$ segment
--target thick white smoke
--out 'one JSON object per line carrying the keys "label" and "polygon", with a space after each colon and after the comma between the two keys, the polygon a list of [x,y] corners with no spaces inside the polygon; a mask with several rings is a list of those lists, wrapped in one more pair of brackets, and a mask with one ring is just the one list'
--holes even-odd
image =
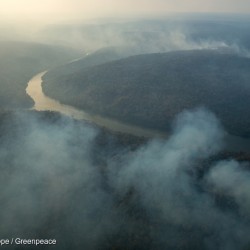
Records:
{"label": "thick white smoke", "polygon": [[[223,190],[233,196],[234,200],[239,206],[244,208],[244,212],[250,215],[247,199],[250,193],[248,186],[249,176],[242,171],[239,163],[234,163],[232,168],[232,162],[218,162],[216,166],[210,165],[203,169],[205,160],[222,150],[224,133],[218,121],[214,115],[204,110],[197,110],[193,112],[184,112],[177,118],[173,135],[165,142],[153,141],[143,148],[138,150],[116,174],[116,178],[112,178],[118,191],[124,194],[132,188],[137,192],[139,200],[153,221],[160,224],[154,228],[156,235],[160,235],[157,242],[161,242],[161,247],[181,247],[187,242],[193,246],[199,245],[199,249],[241,249],[248,241],[249,225],[245,226],[245,221],[238,218],[233,211],[225,211],[215,203],[215,198],[211,192]],[[209,172],[207,176],[198,178],[197,171]],[[212,190],[208,189],[207,184],[208,180],[213,183]],[[174,239],[170,239],[171,229],[175,231]],[[192,243],[191,235],[195,238]]]}
{"label": "thick white smoke", "polygon": [[230,197],[237,203],[240,212],[245,218],[245,216],[249,218],[250,214],[249,212],[250,210],[250,182],[249,184],[250,177],[250,173],[248,169],[249,166],[246,164],[241,164],[233,159],[229,161],[222,161],[217,163],[212,169],[207,176],[207,182],[216,193]]}
{"label": "thick white smoke", "polygon": [[3,119],[1,127],[0,153],[1,179],[0,185],[1,191],[0,234],[4,237],[39,237],[56,238],[58,242],[57,249],[109,249],[113,247],[129,249],[224,249],[234,250],[243,249],[249,242],[250,225],[249,216],[250,197],[249,186],[250,174],[247,163],[243,164],[232,160],[212,162],[211,157],[223,149],[224,131],[215,116],[206,110],[200,109],[191,112],[187,111],[179,115],[175,121],[172,136],[167,140],[152,140],[133,151],[127,146],[118,145],[114,137],[107,135],[104,143],[99,139],[100,132],[88,125],[53,115],[48,116],[29,114],[13,115]]}

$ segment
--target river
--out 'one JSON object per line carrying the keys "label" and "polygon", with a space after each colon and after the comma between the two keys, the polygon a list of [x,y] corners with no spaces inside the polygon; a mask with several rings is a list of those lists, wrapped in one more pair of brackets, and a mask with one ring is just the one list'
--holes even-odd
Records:
{"label": "river", "polygon": [[165,134],[155,130],[146,129],[136,126],[123,123],[116,120],[107,118],[97,115],[92,115],[82,110],[80,110],[71,106],[62,104],[60,102],[53,99],[47,96],[43,93],[42,86],[42,76],[47,72],[45,71],[36,75],[29,81],[26,89],[26,93],[32,98],[35,103],[33,109],[39,111],[55,111],[71,117],[78,120],[84,120],[92,122],[100,126],[105,127],[111,130],[118,132],[126,133],[138,136],[143,136],[148,138],[155,137],[164,137]]}
{"label": "river", "polygon": [[[62,104],[59,102],[47,96],[43,93],[42,86],[42,76],[47,72],[45,71],[36,75],[29,81],[26,89],[26,93],[32,98],[35,103],[33,109],[39,111],[55,111],[71,117],[78,120],[84,120],[95,123],[95,124],[100,126],[105,127],[113,131],[125,133],[130,134],[137,136],[141,136],[149,138],[158,137],[162,138],[167,136],[167,135],[156,130],[145,129],[140,127],[123,123],[113,119],[111,119],[96,115],[92,115],[82,110],[80,110],[71,106]],[[234,151],[246,151],[250,152],[250,140],[241,137],[229,135],[225,137],[225,146],[227,150]]]}

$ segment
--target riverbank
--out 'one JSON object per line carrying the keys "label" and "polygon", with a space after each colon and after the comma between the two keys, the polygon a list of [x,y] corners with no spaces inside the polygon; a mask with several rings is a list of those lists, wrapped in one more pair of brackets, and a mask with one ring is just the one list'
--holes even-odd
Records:
{"label": "riverbank", "polygon": [[34,103],[33,109],[39,111],[55,111],[71,117],[78,120],[84,120],[95,123],[96,125],[110,129],[117,132],[126,133],[137,136],[140,136],[148,138],[155,137],[166,137],[166,134],[155,130],[146,129],[136,126],[127,124],[111,119],[96,115],[92,115],[88,113],[73,107],[69,105],[65,105],[47,96],[43,93],[42,86],[42,77],[46,74],[47,70],[36,75],[29,81],[26,89],[26,93],[33,99]]}
{"label": "riverbank", "polygon": [[[140,127],[127,124],[117,121],[113,119],[106,118],[96,115],[92,115],[88,113],[73,107],[69,105],[65,105],[47,96],[43,93],[42,84],[42,77],[46,74],[47,70],[36,75],[29,81],[26,89],[26,93],[32,98],[35,103],[33,109],[39,111],[53,111],[58,112],[71,117],[77,120],[85,120],[93,123],[99,126],[104,127],[113,131],[132,135],[137,136],[149,138],[166,138],[167,134],[159,131],[146,129]],[[237,152],[241,151],[246,152],[250,152],[250,139],[240,137],[231,135],[227,135],[225,138],[225,149],[228,151],[232,151]]]}

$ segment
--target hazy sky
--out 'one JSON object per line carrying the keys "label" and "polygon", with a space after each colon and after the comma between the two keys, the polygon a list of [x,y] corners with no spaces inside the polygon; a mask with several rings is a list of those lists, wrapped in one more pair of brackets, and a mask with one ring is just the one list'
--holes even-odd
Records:
{"label": "hazy sky", "polygon": [[142,15],[151,15],[162,14],[170,12],[239,12],[250,13],[250,0],[40,0],[0,0],[0,16],[6,20],[21,19],[28,19],[59,20],[79,18],[89,18],[117,16],[124,16],[128,15],[135,16],[139,14]]}

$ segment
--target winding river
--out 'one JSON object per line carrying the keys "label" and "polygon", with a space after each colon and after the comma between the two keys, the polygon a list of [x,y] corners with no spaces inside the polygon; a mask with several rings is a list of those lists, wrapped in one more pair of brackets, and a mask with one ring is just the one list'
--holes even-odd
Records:
{"label": "winding river", "polygon": [[[155,137],[166,137],[166,134],[160,132],[155,130],[146,129],[136,126],[127,124],[111,119],[96,115],[92,115],[88,113],[68,105],[61,104],[61,103],[47,96],[43,93],[42,86],[42,76],[47,72],[45,71],[36,75],[29,81],[26,89],[26,93],[34,100],[34,105],[33,109],[40,111],[55,111],[71,117],[78,120],[84,120],[92,122],[102,127],[105,127],[109,129],[114,131],[119,132],[130,134],[137,136],[143,136],[148,138]],[[229,135],[225,139],[226,149],[232,151],[246,151],[250,152],[250,140],[240,137]]]}
{"label": "winding river", "polygon": [[26,89],[26,93],[32,98],[35,103],[33,109],[40,111],[55,111],[71,117],[78,120],[84,120],[92,122],[100,126],[105,127],[114,131],[119,132],[126,133],[138,136],[142,136],[150,138],[151,137],[162,137],[166,135],[155,130],[146,129],[136,126],[123,123],[115,120],[96,115],[92,115],[88,113],[68,105],[61,104],[61,103],[47,96],[43,93],[42,86],[42,76],[47,72],[45,71],[36,75],[29,81]]}

